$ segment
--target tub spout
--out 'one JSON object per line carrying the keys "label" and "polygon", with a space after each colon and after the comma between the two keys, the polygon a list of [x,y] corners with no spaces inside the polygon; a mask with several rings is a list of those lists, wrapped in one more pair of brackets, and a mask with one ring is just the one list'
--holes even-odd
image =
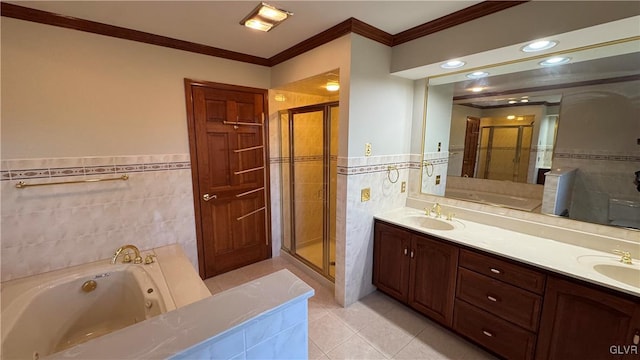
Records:
{"label": "tub spout", "polygon": [[[136,246],[129,244],[121,247],[117,249],[112,259],[111,264],[115,264],[118,256],[122,253],[122,251],[129,249],[133,250],[135,254],[135,256],[133,260],[134,264],[141,264],[142,262],[142,258],[140,254],[139,250]],[[128,254],[126,254],[123,260],[123,262],[131,262],[131,260]]]}

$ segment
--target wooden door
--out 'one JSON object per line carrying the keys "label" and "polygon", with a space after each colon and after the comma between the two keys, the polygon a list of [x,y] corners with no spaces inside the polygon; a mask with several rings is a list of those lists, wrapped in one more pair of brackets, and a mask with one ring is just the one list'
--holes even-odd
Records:
{"label": "wooden door", "polygon": [[476,159],[480,125],[480,118],[472,117],[467,117],[466,124],[465,140],[462,171],[461,176],[466,177],[474,177],[475,171]]}
{"label": "wooden door", "polygon": [[264,114],[266,110],[266,90],[209,83],[196,83],[185,79],[189,120],[190,143],[200,270],[200,275],[205,279],[270,257],[271,253],[268,231],[268,190],[265,186],[267,176]]}
{"label": "wooden door", "polygon": [[455,281],[458,262],[458,248],[423,236],[413,235],[410,255],[411,259],[409,299],[409,305],[435,320],[450,327],[452,323],[455,292]]}
{"label": "wooden door", "polygon": [[377,222],[375,223],[374,246],[374,256],[373,283],[378,289],[403,302],[407,301],[409,278],[409,257],[410,233],[397,228]]}
{"label": "wooden door", "polygon": [[574,359],[578,360],[587,359],[638,359],[638,344],[634,342],[634,336],[640,336],[640,302],[631,300],[587,287],[550,277],[547,284],[536,352],[536,359]]}

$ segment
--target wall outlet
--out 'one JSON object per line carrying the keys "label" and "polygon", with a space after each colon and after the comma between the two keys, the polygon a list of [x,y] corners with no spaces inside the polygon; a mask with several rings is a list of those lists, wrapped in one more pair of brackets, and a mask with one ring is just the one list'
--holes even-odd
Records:
{"label": "wall outlet", "polygon": [[438,152],[442,151],[441,150],[441,144],[442,146],[441,142],[438,142],[437,149]]}
{"label": "wall outlet", "polygon": [[371,143],[366,143],[365,146],[365,156],[371,156],[372,154],[372,147]]}
{"label": "wall outlet", "polygon": [[441,177],[440,175],[436,175],[435,184],[438,185],[441,183]]}
{"label": "wall outlet", "polygon": [[406,191],[406,181],[403,181],[401,184],[401,193],[405,193]]}
{"label": "wall outlet", "polygon": [[370,188],[363,188],[361,191],[361,202],[365,202],[370,200]]}

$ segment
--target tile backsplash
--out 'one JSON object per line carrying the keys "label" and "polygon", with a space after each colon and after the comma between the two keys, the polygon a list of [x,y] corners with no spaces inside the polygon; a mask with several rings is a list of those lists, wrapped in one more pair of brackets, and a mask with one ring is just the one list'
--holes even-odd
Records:
{"label": "tile backsplash", "polygon": [[[165,155],[148,155],[2,160],[0,170],[0,182],[2,199],[0,227],[2,256],[1,281],[27,276],[111,257],[116,248],[125,244],[133,244],[144,250],[175,243],[180,244],[197,270],[197,257],[191,174],[188,154],[169,154]],[[15,188],[18,182],[34,184],[105,178],[115,178],[125,174],[129,176],[128,181],[92,182],[21,188]]]}

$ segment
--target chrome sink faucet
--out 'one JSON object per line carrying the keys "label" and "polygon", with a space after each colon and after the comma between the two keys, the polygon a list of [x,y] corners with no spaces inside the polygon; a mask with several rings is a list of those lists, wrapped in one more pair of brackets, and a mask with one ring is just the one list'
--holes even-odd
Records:
{"label": "chrome sink faucet", "polygon": [[[142,262],[142,258],[139,250],[136,246],[129,244],[121,247],[117,249],[111,261],[111,264],[115,264],[118,256],[125,250],[126,250],[130,249],[134,251],[135,256],[133,260],[134,265],[135,264],[141,264]],[[132,261],[130,256],[127,252],[123,258],[123,263],[127,263]]]}

